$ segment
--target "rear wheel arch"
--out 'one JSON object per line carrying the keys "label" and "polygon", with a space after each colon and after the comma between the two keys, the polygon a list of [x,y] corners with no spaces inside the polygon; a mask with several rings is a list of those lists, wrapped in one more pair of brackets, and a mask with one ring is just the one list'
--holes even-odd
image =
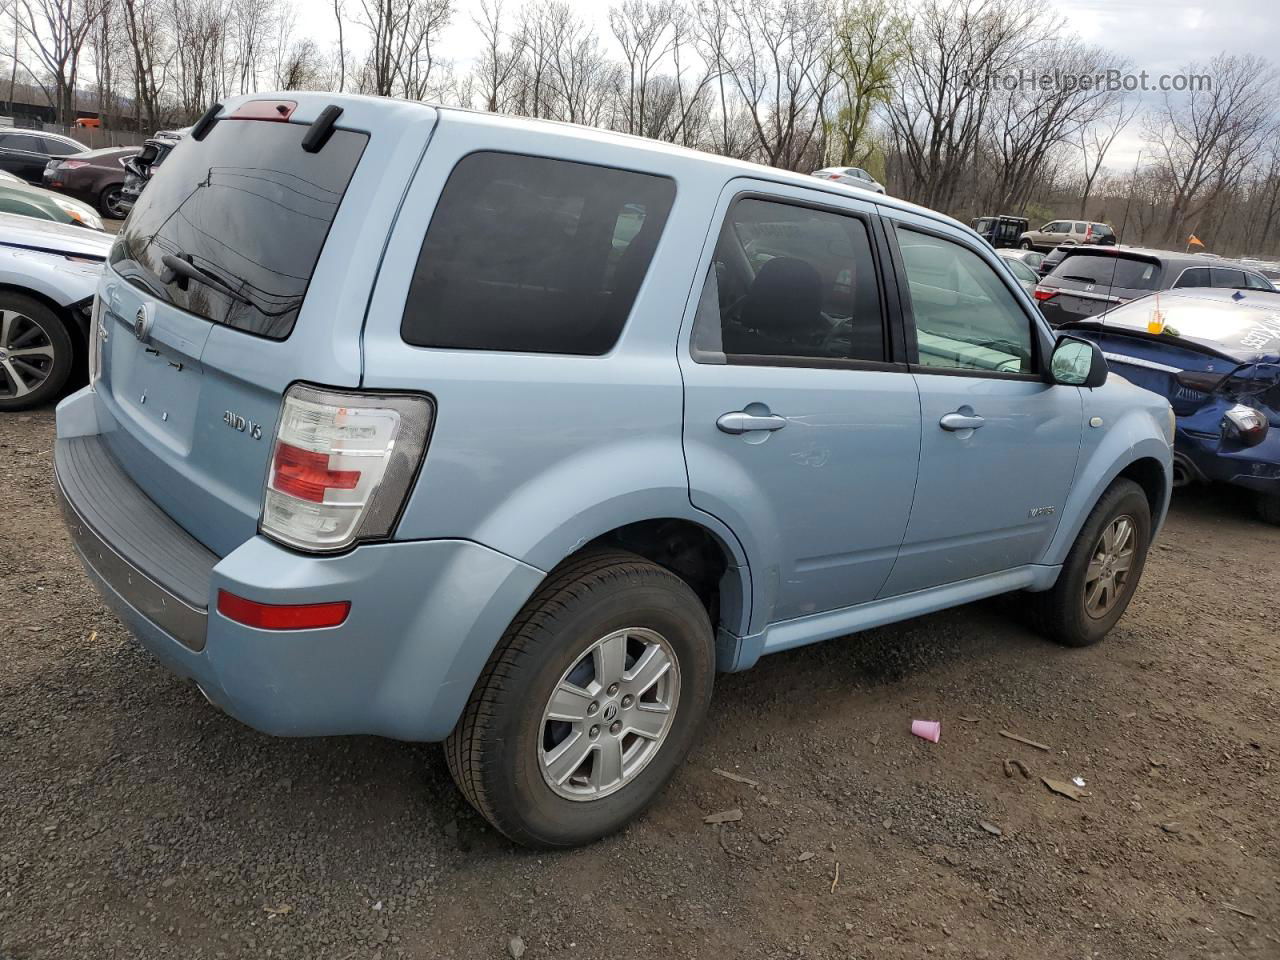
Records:
{"label": "rear wheel arch", "polygon": [[601,533],[562,559],[561,564],[586,551],[612,547],[628,551],[668,569],[689,585],[707,609],[713,628],[721,628],[738,637],[747,631],[750,617],[750,578],[745,556],[736,542],[730,543],[726,535],[712,529],[710,525],[681,517],[655,517],[630,522]]}

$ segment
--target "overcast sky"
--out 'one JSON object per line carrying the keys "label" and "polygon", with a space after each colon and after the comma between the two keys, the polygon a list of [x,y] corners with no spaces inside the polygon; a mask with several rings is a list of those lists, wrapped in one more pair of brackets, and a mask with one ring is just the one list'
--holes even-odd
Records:
{"label": "overcast sky", "polygon": [[[1086,41],[1102,45],[1129,59],[1133,72],[1145,70],[1153,77],[1179,73],[1181,67],[1192,61],[1204,63],[1221,51],[1264,56],[1280,66],[1280,5],[1271,0],[1215,0],[1211,3],[1150,0],[1069,0],[1050,6]],[[478,53],[479,35],[470,21],[479,8],[479,0],[457,0],[453,24],[444,32],[438,54],[454,61],[460,74]],[[327,45],[336,42],[332,0],[295,0],[299,14],[298,31],[315,37]],[[602,40],[617,52],[607,24],[608,0],[567,0],[581,15],[595,23]],[[1121,167],[1134,163],[1140,143],[1136,121],[1114,146],[1107,166]],[[504,6],[512,16],[520,6],[519,0],[505,0]],[[348,43],[354,47],[359,41],[360,31],[348,30]],[[348,10],[358,9],[359,0],[344,0]],[[1160,94],[1148,94],[1149,99],[1158,99]]]}

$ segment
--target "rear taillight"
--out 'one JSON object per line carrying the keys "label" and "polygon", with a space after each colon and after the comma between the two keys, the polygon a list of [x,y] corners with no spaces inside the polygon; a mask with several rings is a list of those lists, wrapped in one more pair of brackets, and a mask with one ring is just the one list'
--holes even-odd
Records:
{"label": "rear taillight", "polygon": [[1060,292],[1056,289],[1052,289],[1041,286],[1035,286],[1033,293],[1034,299],[1039,302],[1050,300]]}
{"label": "rear taillight", "polygon": [[70,160],[63,160],[58,164],[58,168],[64,170],[72,170],[91,165],[88,161]]}
{"label": "rear taillight", "polygon": [[385,538],[391,533],[423,456],[435,411],[429,398],[419,396],[346,393],[295,384],[285,395],[266,484],[261,525],[262,533],[292,547],[312,551],[340,551],[358,540]]}

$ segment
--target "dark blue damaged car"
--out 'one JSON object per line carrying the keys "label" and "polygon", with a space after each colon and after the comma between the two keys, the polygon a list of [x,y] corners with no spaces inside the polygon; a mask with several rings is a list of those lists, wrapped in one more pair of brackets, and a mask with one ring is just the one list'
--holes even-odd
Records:
{"label": "dark blue damaged car", "polygon": [[1174,486],[1209,481],[1236,485],[1255,492],[1261,518],[1280,525],[1280,293],[1200,288],[1167,292],[1134,300],[1097,317],[1063,326],[1060,331],[1092,340],[1100,346],[1112,370],[1134,383],[1168,398],[1177,418],[1174,464]]}

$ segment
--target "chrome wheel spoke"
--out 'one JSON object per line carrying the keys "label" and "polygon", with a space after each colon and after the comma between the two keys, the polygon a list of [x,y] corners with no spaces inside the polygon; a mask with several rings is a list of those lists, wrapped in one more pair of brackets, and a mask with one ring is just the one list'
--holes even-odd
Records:
{"label": "chrome wheel spoke", "polygon": [[589,737],[581,731],[574,731],[552,751],[545,754],[543,758],[543,773],[552,783],[559,785],[568,780],[583,764],[592,747]]}
{"label": "chrome wheel spoke", "polygon": [[567,681],[562,681],[553,694],[546,716],[550,719],[566,722],[582,722],[586,720],[593,698],[589,692]]}
{"label": "chrome wheel spoke", "polygon": [[43,357],[51,360],[55,357],[52,345],[42,345],[33,347],[14,349],[8,351],[8,355],[13,358],[28,357]]}
{"label": "chrome wheel spoke", "polygon": [[1127,553],[1117,557],[1113,563],[1113,570],[1118,573],[1126,572],[1131,568],[1133,560],[1132,552]]}
{"label": "chrome wheel spoke", "polygon": [[31,392],[26,382],[19,373],[12,361],[4,360],[0,365],[10,383],[13,397],[21,397],[26,395]]}
{"label": "chrome wheel spoke", "polygon": [[648,705],[636,707],[627,717],[625,725],[627,731],[650,740],[656,740],[660,738],[666,725],[669,712],[665,707],[659,709]]}
{"label": "chrome wheel spoke", "polygon": [[624,774],[622,740],[617,737],[608,736],[600,738],[592,764],[591,785],[598,793],[619,784]]}
{"label": "chrome wheel spoke", "polygon": [[606,638],[597,645],[593,651],[596,680],[603,688],[621,680],[624,676],[627,648],[626,633],[620,632]]}
{"label": "chrome wheel spoke", "polygon": [[1104,563],[1103,557],[1095,557],[1088,565],[1085,578],[1086,584],[1091,584],[1097,580],[1101,575]]}
{"label": "chrome wheel spoke", "polygon": [[631,694],[638,698],[642,696],[667,673],[671,666],[671,661],[663,649],[655,644],[647,648],[624,677]]}
{"label": "chrome wheel spoke", "polygon": [[12,346],[11,339],[14,322],[18,315],[10,311],[4,310],[0,310],[0,348]]}

